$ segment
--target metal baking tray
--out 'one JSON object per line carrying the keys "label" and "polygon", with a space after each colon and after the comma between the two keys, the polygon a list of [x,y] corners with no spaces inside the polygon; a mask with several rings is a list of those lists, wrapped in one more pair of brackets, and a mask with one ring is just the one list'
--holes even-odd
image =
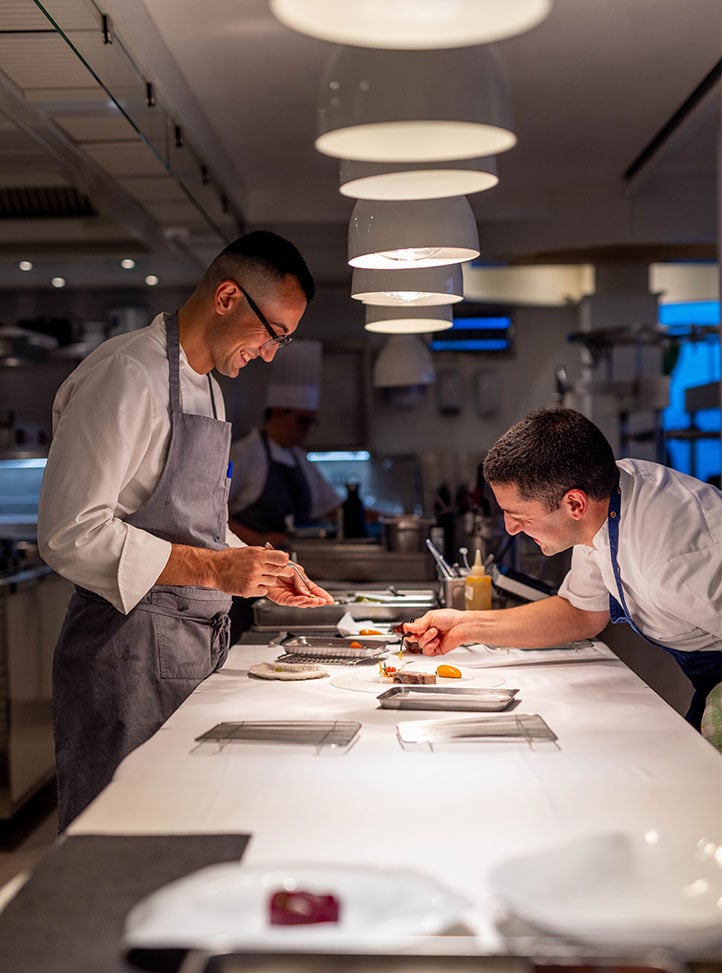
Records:
{"label": "metal baking tray", "polygon": [[516,715],[492,716],[462,720],[443,720],[411,721],[397,724],[396,729],[398,740],[402,747],[422,745],[432,750],[438,745],[447,744],[498,742],[523,742],[533,748],[536,743],[550,743],[556,746],[557,737],[539,714],[520,714]]}
{"label": "metal baking tray", "polygon": [[334,626],[344,614],[349,613],[355,619],[367,619],[378,622],[395,622],[405,620],[438,606],[438,597],[433,589],[400,589],[394,594],[378,587],[375,591],[380,600],[354,600],[371,596],[375,593],[361,590],[353,591],[333,591],[335,601],[333,605],[324,605],[313,608],[302,608],[278,605],[266,598],[256,599],[252,608],[254,628],[258,630],[277,630],[283,628],[295,629],[305,627]]}
{"label": "metal baking tray", "polygon": [[499,712],[509,709],[516,701],[515,697],[519,690],[513,689],[448,688],[431,685],[397,685],[377,697],[383,709]]}
{"label": "metal baking tray", "polygon": [[195,739],[198,744],[211,743],[217,744],[221,749],[230,744],[279,744],[307,746],[312,748],[317,752],[324,750],[348,750],[356,740],[361,728],[361,723],[348,721],[251,721],[219,723]]}
{"label": "metal baking tray", "polygon": [[359,643],[360,647],[350,645],[347,639],[335,637],[292,636],[281,644],[285,654],[276,661],[312,661],[332,663],[355,664],[366,661],[375,661],[387,657],[389,653],[386,643],[373,639],[355,638],[350,641]]}

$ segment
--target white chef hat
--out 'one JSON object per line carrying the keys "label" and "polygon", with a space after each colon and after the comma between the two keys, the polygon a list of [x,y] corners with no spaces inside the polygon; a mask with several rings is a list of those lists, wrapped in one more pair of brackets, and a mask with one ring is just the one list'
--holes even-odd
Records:
{"label": "white chef hat", "polygon": [[319,340],[295,340],[285,348],[280,349],[269,366],[270,378],[266,395],[266,407],[273,407],[302,409],[317,412],[320,401],[320,392],[322,345]]}

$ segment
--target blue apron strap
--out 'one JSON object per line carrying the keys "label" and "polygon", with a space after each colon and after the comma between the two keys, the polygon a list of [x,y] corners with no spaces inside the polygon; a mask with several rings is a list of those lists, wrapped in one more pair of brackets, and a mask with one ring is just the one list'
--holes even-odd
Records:
{"label": "blue apron strap", "polygon": [[[618,562],[619,528],[621,509],[621,491],[617,488],[610,497],[607,521],[611,564],[617,588],[618,599],[609,593],[609,603],[610,619],[613,623],[626,622],[638,634],[650,642],[669,652],[676,651],[643,634],[635,623],[628,609],[621,580]],[[685,656],[689,653],[681,653]]]}
{"label": "blue apron strap", "polygon": [[706,697],[711,690],[722,678],[722,652],[714,651],[702,651],[687,652],[671,648],[643,634],[635,624],[628,610],[621,580],[618,562],[619,528],[621,504],[621,495],[619,490],[615,490],[610,499],[607,519],[611,562],[619,596],[619,600],[609,593],[610,618],[613,623],[625,622],[649,643],[657,646],[673,656],[685,675],[691,682],[695,690],[689,709],[685,717],[692,726],[699,730]]}

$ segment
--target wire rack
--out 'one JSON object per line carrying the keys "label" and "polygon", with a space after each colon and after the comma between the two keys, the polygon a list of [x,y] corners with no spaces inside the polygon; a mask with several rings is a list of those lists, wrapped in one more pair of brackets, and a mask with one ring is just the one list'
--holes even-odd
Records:
{"label": "wire rack", "polygon": [[230,745],[246,744],[286,745],[305,746],[314,749],[317,753],[326,750],[344,751],[349,749],[357,739],[361,728],[361,723],[348,721],[243,721],[219,723],[198,737],[195,742],[199,744],[214,744],[221,750]]}

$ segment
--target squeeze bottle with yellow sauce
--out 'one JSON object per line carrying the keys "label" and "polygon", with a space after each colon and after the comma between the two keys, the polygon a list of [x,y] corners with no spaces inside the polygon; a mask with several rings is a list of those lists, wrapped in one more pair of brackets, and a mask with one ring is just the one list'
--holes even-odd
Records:
{"label": "squeeze bottle with yellow sauce", "polygon": [[487,574],[481,561],[480,553],[477,549],[474,563],[465,580],[465,610],[490,610],[492,606],[492,581],[491,576]]}

